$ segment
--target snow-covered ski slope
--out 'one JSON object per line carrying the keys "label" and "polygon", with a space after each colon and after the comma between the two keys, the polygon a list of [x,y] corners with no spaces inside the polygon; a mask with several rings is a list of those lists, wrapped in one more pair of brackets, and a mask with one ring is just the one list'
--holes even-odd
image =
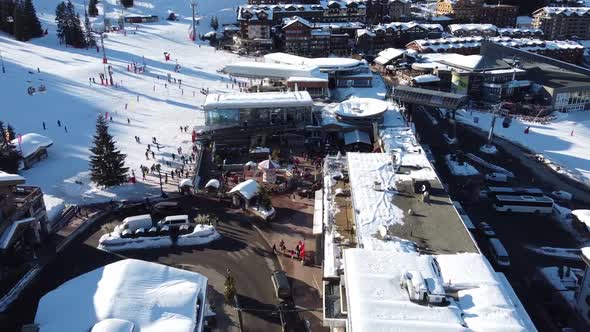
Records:
{"label": "snow-covered ski slope", "polygon": [[[158,151],[152,146],[157,162],[167,161],[179,146],[189,152],[191,138],[190,133],[180,133],[179,126],[191,126],[202,123],[203,117],[200,107],[206,97],[199,91],[205,87],[211,92],[239,91],[237,87],[233,89],[227,77],[216,72],[226,64],[238,60],[238,56],[225,52],[218,52],[202,43],[200,48],[188,39],[192,11],[188,1],[169,0],[135,1],[135,7],[124,13],[158,15],[161,19],[158,23],[127,25],[127,34],[109,32],[104,41],[109,64],[113,67],[116,87],[100,86],[99,73],[103,73],[102,54],[93,49],[75,49],[59,45],[55,32],[54,13],[57,0],[39,0],[34,2],[44,28],[48,28],[48,36],[25,43],[17,42],[9,36],[0,34],[0,48],[6,69],[5,75],[0,72],[0,91],[2,102],[0,109],[0,119],[13,125],[19,134],[34,132],[50,137],[55,144],[48,149],[49,157],[22,173],[29,184],[40,185],[45,192],[71,203],[104,201],[119,198],[141,198],[147,193],[159,193],[159,185],[153,176],[141,182],[140,164],[151,166],[154,160],[146,160],[145,151],[153,136],[164,146]],[[104,190],[91,185],[87,173],[89,152],[97,115],[107,113],[113,117],[109,131],[115,136],[118,148],[128,155],[126,163],[136,174],[141,183]],[[198,12],[204,18],[198,28],[200,33],[210,32],[209,17],[217,15],[221,23],[232,21],[237,6],[246,0],[217,0],[213,1],[199,1]],[[137,74],[127,71],[127,66],[133,62],[141,65],[145,58],[147,72]],[[114,0],[108,0],[107,16],[115,17],[122,9]],[[48,91],[29,96],[26,89],[31,86],[37,88],[43,83]],[[179,21],[172,22],[163,20],[171,10],[180,15]],[[75,7],[83,18],[84,9],[82,0],[74,0]],[[164,79],[169,73],[183,84],[170,84]],[[171,53],[171,61],[165,62],[163,52]],[[173,71],[177,62],[181,67],[180,74]],[[135,136],[141,137],[141,145],[135,142]],[[95,78],[96,84],[89,84],[89,78]],[[56,124],[59,119],[62,124],[61,128]],[[43,121],[48,128],[43,131]]]}

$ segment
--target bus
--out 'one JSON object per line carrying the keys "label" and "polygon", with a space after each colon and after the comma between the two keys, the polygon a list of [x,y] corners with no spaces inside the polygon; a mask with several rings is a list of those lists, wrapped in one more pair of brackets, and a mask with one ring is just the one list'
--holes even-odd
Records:
{"label": "bus", "polygon": [[516,195],[496,195],[493,200],[493,206],[496,211],[503,212],[528,213],[547,214],[551,214],[553,211],[554,200],[546,196]]}
{"label": "bus", "polygon": [[496,195],[515,196],[520,196],[524,195],[536,197],[541,197],[545,196],[543,191],[539,188],[511,187],[496,187],[492,186],[488,188],[487,194],[489,198],[493,199]]}

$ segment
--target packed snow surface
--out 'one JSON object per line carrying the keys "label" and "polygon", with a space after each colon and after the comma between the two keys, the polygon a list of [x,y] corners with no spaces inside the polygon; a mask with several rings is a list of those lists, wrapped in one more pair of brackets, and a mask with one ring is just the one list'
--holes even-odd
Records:
{"label": "packed snow surface", "polygon": [[51,332],[88,331],[97,323],[103,320],[114,318],[133,322],[137,331],[148,332],[162,331],[193,332],[200,328],[197,317],[207,286],[207,278],[200,274],[140,260],[126,259],[105,266],[84,274],[68,281],[42,297],[38,306],[35,321],[41,332]]}
{"label": "packed snow surface", "polygon": [[[170,0],[136,1],[134,8],[125,9],[124,14],[157,15],[161,18],[157,23],[126,24],[127,34],[112,32],[105,35],[104,41],[108,65],[112,66],[115,86],[100,85],[99,74],[105,71],[102,62],[102,53],[93,48],[77,49],[58,44],[54,14],[58,0],[48,0],[35,2],[43,27],[49,30],[47,36],[24,43],[16,41],[6,35],[0,35],[0,42],[6,73],[0,73],[0,90],[5,97],[0,119],[14,126],[18,134],[36,132],[54,141],[48,158],[37,166],[22,173],[29,184],[41,186],[45,193],[64,199],[68,203],[88,203],[118,199],[141,199],[147,194],[159,194],[159,180],[150,174],[145,181],[141,178],[140,165],[150,166],[154,163],[161,163],[164,172],[181,166],[179,162],[173,162],[171,168],[164,164],[179,147],[190,152],[191,130],[180,132],[179,126],[204,125],[204,115],[200,108],[206,98],[201,89],[206,88],[212,93],[234,92],[240,90],[228,77],[217,72],[227,64],[246,58],[227,52],[217,51],[199,41],[197,45],[188,38],[192,12],[188,2]],[[127,155],[126,166],[135,171],[138,183],[109,188],[100,188],[89,180],[88,163],[97,116],[109,114],[109,131],[115,137],[116,147]],[[218,16],[220,23],[235,22],[235,8],[246,0],[219,0],[215,1],[199,1],[197,11],[202,20],[199,29],[208,25],[210,16]],[[95,29],[102,27],[102,5],[107,2],[107,15],[114,23],[122,10],[115,0],[105,0],[98,4],[101,16],[92,19]],[[147,161],[144,152],[154,136],[162,147]],[[48,90],[28,96],[27,87],[39,87],[42,83]],[[142,73],[126,70],[134,62],[139,66],[146,65],[146,71]],[[73,0],[76,10],[83,16],[84,4],[83,0]],[[169,12],[176,12],[179,21],[166,21]],[[170,61],[165,61],[163,52],[170,52]],[[173,71],[177,62],[181,72]],[[140,136],[141,143],[136,142],[134,136]],[[166,81],[167,74],[171,75],[171,82]],[[43,130],[42,122],[46,123],[47,130]],[[96,83],[89,83],[93,77]]]}

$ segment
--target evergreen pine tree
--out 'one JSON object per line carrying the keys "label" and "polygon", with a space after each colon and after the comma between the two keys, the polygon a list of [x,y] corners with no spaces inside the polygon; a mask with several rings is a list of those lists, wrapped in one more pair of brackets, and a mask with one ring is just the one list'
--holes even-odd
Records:
{"label": "evergreen pine tree", "polygon": [[215,16],[211,18],[210,26],[215,30],[216,30],[220,27],[219,26],[218,20],[216,16]]}
{"label": "evergreen pine tree", "polygon": [[60,42],[65,43],[66,39],[66,28],[67,24],[66,19],[66,5],[63,1],[57,5],[56,10],[56,16],[55,20],[57,25],[57,36],[60,41]]}
{"label": "evergreen pine tree", "polygon": [[84,20],[85,36],[86,46],[89,47],[93,47],[96,45],[96,41],[93,33],[91,27],[89,18],[86,12],[85,13],[85,22]]}
{"label": "evergreen pine tree", "polygon": [[28,40],[27,35],[25,18],[22,5],[17,3],[14,7],[12,16],[13,20],[13,31],[11,31],[15,39],[20,41],[24,41]]}
{"label": "evergreen pine tree", "polygon": [[32,2],[32,0],[25,0],[24,3],[23,11],[25,19],[26,29],[28,30],[29,38],[35,38],[43,36],[43,31],[39,20],[36,14],[36,11]]}
{"label": "evergreen pine tree", "polygon": [[96,5],[97,5],[97,0],[90,0],[88,4],[88,14],[90,17],[94,17],[98,16],[98,9]]}
{"label": "evergreen pine tree", "polygon": [[113,138],[108,132],[108,127],[107,123],[102,115],[97,118],[96,133],[93,139],[93,147],[89,150],[93,153],[90,159],[91,180],[100,185],[109,187],[110,186],[119,185],[126,182],[127,176],[128,168],[124,166],[126,156],[116,149]]}
{"label": "evergreen pine tree", "polygon": [[11,144],[9,140],[6,139],[7,133],[2,122],[0,120],[0,170],[10,173],[17,173],[18,169],[20,156],[20,152],[17,147]]}

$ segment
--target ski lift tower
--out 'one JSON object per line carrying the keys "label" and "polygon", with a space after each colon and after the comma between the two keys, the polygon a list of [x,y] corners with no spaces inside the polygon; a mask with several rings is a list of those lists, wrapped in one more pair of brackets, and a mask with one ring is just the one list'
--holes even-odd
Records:
{"label": "ski lift tower", "polygon": [[493,140],[494,130],[496,119],[498,115],[498,114],[502,108],[503,102],[499,102],[493,106],[492,119],[491,125],[489,131],[487,140],[486,144],[485,144],[480,147],[480,151],[487,154],[493,154],[497,153],[497,149],[493,144]]}
{"label": "ski lift tower", "polygon": [[192,40],[196,42],[197,38],[196,20],[197,4],[197,0],[190,0],[190,4],[192,9]]}

